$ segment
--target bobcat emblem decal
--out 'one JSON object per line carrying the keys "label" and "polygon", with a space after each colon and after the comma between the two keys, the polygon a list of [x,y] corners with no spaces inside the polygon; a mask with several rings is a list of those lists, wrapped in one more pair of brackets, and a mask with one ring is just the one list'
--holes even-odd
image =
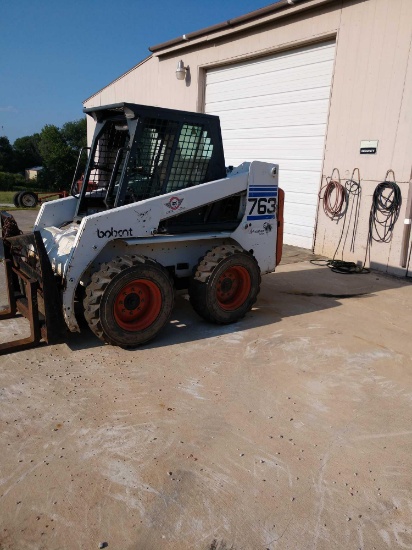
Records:
{"label": "bobcat emblem decal", "polygon": [[171,198],[169,202],[164,205],[166,206],[172,210],[177,210],[180,206],[184,199],[181,199],[175,196]]}

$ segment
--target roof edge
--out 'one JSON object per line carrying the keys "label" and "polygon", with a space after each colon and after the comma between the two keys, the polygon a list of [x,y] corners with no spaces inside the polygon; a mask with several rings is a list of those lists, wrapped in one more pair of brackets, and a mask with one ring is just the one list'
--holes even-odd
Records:
{"label": "roof edge", "polygon": [[101,93],[104,90],[121,79],[129,74],[134,70],[145,63],[154,56],[151,53],[149,56],[145,58],[130,69],[116,78],[112,81],[110,82],[101,89],[92,94],[91,96],[84,100],[82,102],[83,105],[94,97]]}
{"label": "roof edge", "polygon": [[280,1],[238,17],[207,27],[168,41],[149,47],[149,51],[153,53],[179,44],[186,43],[193,39],[202,37],[202,36],[228,28],[235,27],[244,23],[272,13],[279,10],[283,9],[287,10],[294,7],[294,6],[307,0],[280,0]]}

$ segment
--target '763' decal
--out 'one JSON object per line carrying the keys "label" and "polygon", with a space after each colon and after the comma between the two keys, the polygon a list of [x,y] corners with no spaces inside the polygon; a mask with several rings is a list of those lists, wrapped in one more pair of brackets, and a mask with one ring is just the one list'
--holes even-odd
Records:
{"label": "'763' decal", "polygon": [[277,192],[277,186],[249,186],[248,203],[248,209],[247,220],[259,220],[272,219],[275,217]]}

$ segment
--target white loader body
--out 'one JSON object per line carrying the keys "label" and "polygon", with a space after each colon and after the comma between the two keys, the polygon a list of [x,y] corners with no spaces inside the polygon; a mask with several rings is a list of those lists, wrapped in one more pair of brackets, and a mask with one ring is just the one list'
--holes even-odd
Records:
{"label": "white loader body", "polygon": [[[124,254],[149,256],[167,268],[173,268],[176,279],[191,276],[199,260],[209,249],[222,243],[237,244],[254,256],[262,274],[274,271],[276,264],[278,181],[279,165],[256,161],[242,164],[231,172],[226,178],[183,189],[94,214],[84,216],[78,223],[73,221],[78,198],[70,197],[43,204],[33,229],[40,232],[54,272],[63,278],[63,290],[62,297],[64,318],[70,331],[80,331],[74,312],[75,293],[79,285],[87,286],[92,274],[103,264]],[[223,198],[243,193],[237,227],[234,231],[193,232],[181,234],[163,234],[158,232],[160,222],[207,204],[211,204]]]}

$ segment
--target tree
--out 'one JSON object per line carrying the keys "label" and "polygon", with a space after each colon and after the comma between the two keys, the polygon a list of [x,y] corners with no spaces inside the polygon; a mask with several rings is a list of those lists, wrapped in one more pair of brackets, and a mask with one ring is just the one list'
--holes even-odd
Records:
{"label": "tree", "polygon": [[0,137],[0,172],[8,172],[12,173],[21,172],[28,168],[41,165],[43,169],[38,175],[38,186],[46,188],[68,190],[71,185],[80,149],[86,146],[87,140],[87,131],[86,118],[75,121],[67,122],[60,128],[54,125],[47,125],[38,133],[16,139],[12,147],[7,136]]}
{"label": "tree", "polygon": [[5,136],[0,136],[0,171],[5,172],[13,172],[13,149],[10,143],[8,138]]}
{"label": "tree", "polygon": [[43,169],[39,175],[38,180],[40,185],[56,189],[67,189],[70,185],[76,161],[76,155],[66,141],[60,129],[54,125],[46,125],[40,133],[39,148],[40,153],[43,159]]}
{"label": "tree", "polygon": [[83,118],[76,121],[68,122],[63,125],[61,131],[63,136],[67,143],[72,149],[78,153],[82,147],[86,147],[87,143],[87,125],[86,118]]}
{"label": "tree", "polygon": [[17,172],[24,172],[25,169],[37,166],[41,166],[43,161],[42,157],[39,151],[39,147],[40,135],[37,133],[30,136],[26,136],[16,139],[13,144],[14,162],[14,170]]}
{"label": "tree", "polygon": [[39,185],[46,187],[57,189],[64,189],[68,190],[71,184],[75,169],[80,148],[86,145],[86,119],[79,119],[81,120],[65,123],[61,129],[54,125],[47,125],[41,130],[38,148],[43,160],[43,169],[38,177]]}

